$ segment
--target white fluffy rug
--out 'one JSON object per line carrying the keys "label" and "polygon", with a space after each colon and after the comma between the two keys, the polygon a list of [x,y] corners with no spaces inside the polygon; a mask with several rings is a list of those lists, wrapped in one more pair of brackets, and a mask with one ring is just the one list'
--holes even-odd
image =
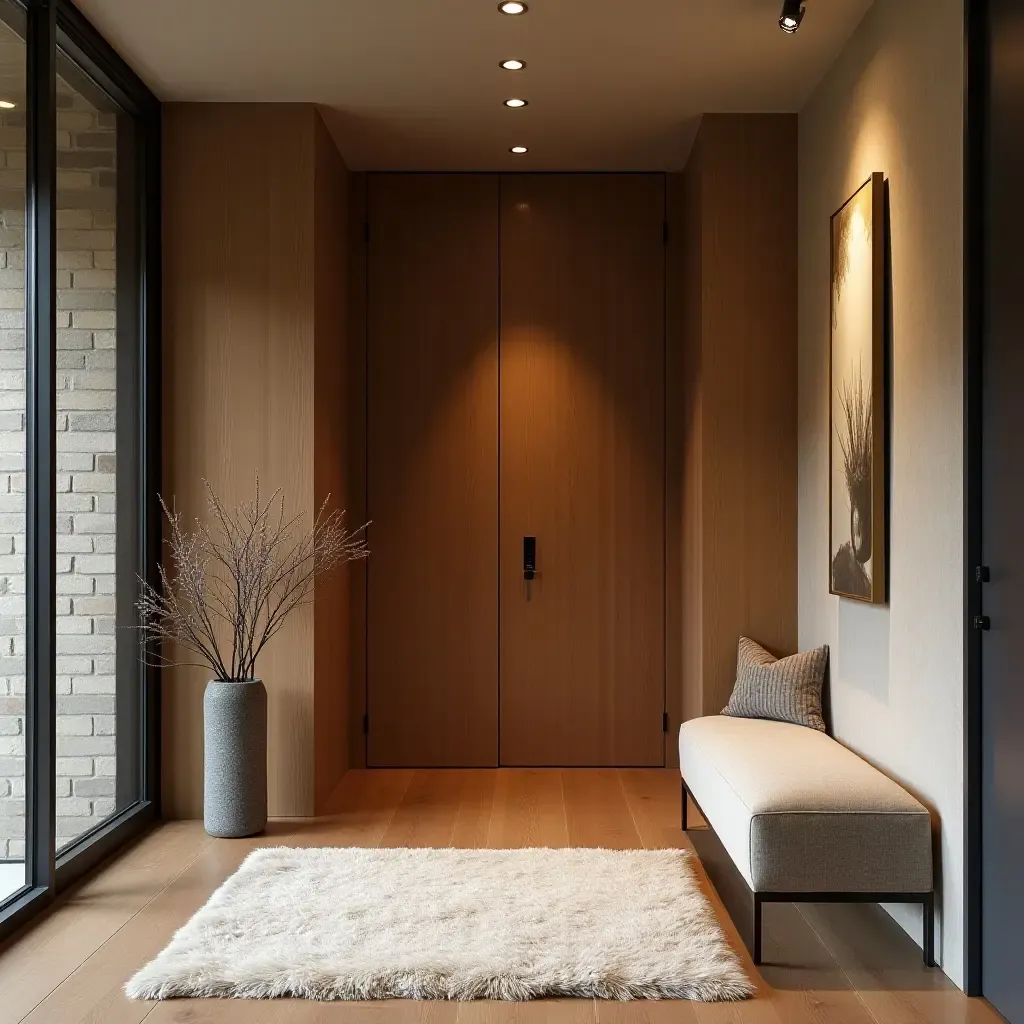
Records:
{"label": "white fluffy rug", "polygon": [[581,849],[471,850],[443,849],[268,849],[254,851],[158,956],[126,983],[126,995],[139,999],[216,996],[264,998],[290,996],[317,999],[524,999],[561,997],[726,1000],[746,997],[754,991],[698,886],[685,852]]}

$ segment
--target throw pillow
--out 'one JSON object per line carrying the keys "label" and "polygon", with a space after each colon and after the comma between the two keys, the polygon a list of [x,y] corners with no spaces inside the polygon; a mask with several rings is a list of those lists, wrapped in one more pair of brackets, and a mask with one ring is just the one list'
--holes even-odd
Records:
{"label": "throw pillow", "polygon": [[728,704],[722,713],[734,717],[758,718],[789,722],[826,732],[822,711],[822,690],[828,655],[827,645],[778,660],[753,640],[742,636],[739,640],[736,683]]}

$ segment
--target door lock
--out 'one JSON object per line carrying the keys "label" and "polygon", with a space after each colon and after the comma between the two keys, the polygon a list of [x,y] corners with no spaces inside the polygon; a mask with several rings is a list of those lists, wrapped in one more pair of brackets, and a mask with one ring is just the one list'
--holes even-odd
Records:
{"label": "door lock", "polygon": [[524,536],[523,541],[523,576],[526,581],[531,581],[535,578],[536,572],[536,538],[533,536]]}

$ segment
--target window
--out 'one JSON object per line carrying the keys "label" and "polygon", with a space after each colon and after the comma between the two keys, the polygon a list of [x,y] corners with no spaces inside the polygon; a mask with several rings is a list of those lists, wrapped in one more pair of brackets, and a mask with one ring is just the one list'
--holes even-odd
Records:
{"label": "window", "polygon": [[157,793],[155,682],[140,662],[134,610],[138,577],[150,575],[155,561],[157,339],[159,107],[154,98],[67,0],[0,0],[0,936],[46,904],[55,893],[153,818]]}
{"label": "window", "polygon": [[19,891],[26,884],[25,861],[26,744],[27,739],[25,653],[26,590],[25,583],[26,520],[26,295],[25,291],[26,151],[26,73],[25,12],[5,0],[0,5],[0,901]]}
{"label": "window", "polygon": [[[117,286],[116,277],[119,119],[115,106],[61,53],[57,77],[56,266],[56,531],[56,649],[57,693],[56,752],[56,843],[59,851],[137,797],[136,792],[123,793],[120,808],[117,799],[117,681],[116,546]],[[124,685],[138,683],[133,672]]]}

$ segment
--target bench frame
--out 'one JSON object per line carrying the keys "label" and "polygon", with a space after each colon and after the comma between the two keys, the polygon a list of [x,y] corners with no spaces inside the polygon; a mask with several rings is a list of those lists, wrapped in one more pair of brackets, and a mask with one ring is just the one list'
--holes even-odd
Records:
{"label": "bench frame", "polygon": [[[692,843],[715,888],[730,914],[756,965],[762,964],[762,906],[766,902],[809,903],[921,903],[923,911],[923,957],[926,967],[934,967],[934,892],[851,892],[835,891],[761,892],[752,890],[727,851],[683,779],[681,802],[681,828]],[[707,828],[688,829],[687,800],[688,795],[704,820]]]}

